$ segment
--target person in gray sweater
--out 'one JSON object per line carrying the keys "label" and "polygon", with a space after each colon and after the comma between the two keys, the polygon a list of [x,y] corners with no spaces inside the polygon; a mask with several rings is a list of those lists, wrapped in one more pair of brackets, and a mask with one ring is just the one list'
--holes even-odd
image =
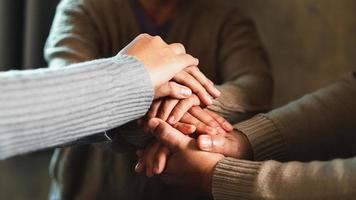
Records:
{"label": "person in gray sweater", "polygon": [[[167,82],[176,75],[183,72],[184,68],[198,65],[198,60],[185,52],[184,46],[177,43],[168,45],[159,37],[153,37],[147,34],[141,34],[114,57],[89,61],[69,66],[65,68],[46,68],[34,70],[0,72],[0,159],[40,149],[64,144],[80,138],[111,129],[143,116],[147,111],[153,99],[165,96],[171,96],[179,99],[188,98],[192,93],[189,87],[183,86],[176,83]],[[199,84],[198,80],[193,84]]]}

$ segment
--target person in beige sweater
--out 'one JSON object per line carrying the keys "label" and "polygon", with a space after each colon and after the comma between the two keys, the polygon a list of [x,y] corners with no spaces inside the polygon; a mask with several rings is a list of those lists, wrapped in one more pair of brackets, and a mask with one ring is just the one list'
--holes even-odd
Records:
{"label": "person in beige sweater", "polygon": [[[167,42],[180,42],[186,47],[186,51],[199,59],[199,69],[209,78],[218,85],[223,94],[237,93],[237,96],[223,95],[214,101],[212,109],[221,110],[224,116],[231,116],[230,121],[245,119],[255,113],[271,109],[273,82],[266,53],[262,46],[253,22],[241,14],[235,2],[227,0],[193,0],[189,1],[173,0],[62,0],[58,7],[57,11],[45,50],[46,57],[51,67],[60,67],[68,64],[112,55],[140,32],[147,32],[151,34],[159,34]],[[145,146],[150,139],[149,134],[144,134],[134,123],[112,131],[126,136],[117,140],[125,143],[110,145],[102,144],[61,149],[54,154],[51,169],[52,176],[54,180],[54,189],[52,193],[55,198],[68,199],[72,198],[81,199],[155,199],[159,197],[163,199],[195,199],[195,195],[181,193],[176,189],[161,183],[159,179],[148,179],[143,176],[137,176],[132,169],[136,161],[135,148]],[[118,148],[125,145],[132,148],[126,149]],[[198,94],[199,90],[194,90],[194,94]]]}
{"label": "person in beige sweater", "polygon": [[[196,140],[184,135],[162,120],[154,118],[149,121],[149,128],[156,137],[171,150],[165,170],[158,176],[168,183],[178,185],[208,196],[212,195],[216,200],[245,199],[321,199],[355,199],[356,195],[356,71],[337,82],[327,87],[265,114],[259,114],[250,119],[235,125],[235,131],[224,135],[202,135]],[[155,160],[155,155],[139,155],[144,160],[149,157]],[[240,158],[253,158],[253,161],[244,160]]]}

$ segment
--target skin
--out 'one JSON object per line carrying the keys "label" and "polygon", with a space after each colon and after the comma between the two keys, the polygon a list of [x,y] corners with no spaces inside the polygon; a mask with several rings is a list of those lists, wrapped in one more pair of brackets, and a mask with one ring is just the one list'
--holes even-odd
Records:
{"label": "skin", "polygon": [[[194,88],[202,88],[206,81],[211,81],[209,80],[204,80],[204,82],[199,82],[200,79],[194,79],[190,82],[183,82],[180,84],[176,82],[170,81],[176,76],[182,77],[187,79],[191,77],[190,73],[200,74],[198,76],[204,76],[198,69],[197,67],[192,68],[193,66],[197,66],[199,64],[199,60],[186,53],[184,46],[179,43],[167,44],[158,36],[151,36],[147,34],[141,34],[136,38],[119,53],[132,56],[143,62],[147,71],[152,81],[155,91],[155,95],[154,100],[162,97],[169,96],[178,99],[184,99],[190,97]],[[189,74],[184,69],[189,67]]]}
{"label": "skin", "polygon": [[183,87],[177,83],[174,87],[167,87],[167,85],[172,78],[176,75],[182,72],[183,69],[190,66],[194,66],[198,65],[199,61],[195,58],[190,55],[185,53],[184,45],[178,44],[173,44],[169,45],[162,40],[158,35],[153,37],[147,34],[142,34],[138,36],[129,44],[122,50],[118,53],[129,55],[134,57],[143,63],[152,81],[153,86],[155,91],[155,98],[170,95],[179,98],[191,95],[186,95],[185,91],[183,95],[182,92],[188,89],[187,87]]}
{"label": "skin", "polygon": [[[205,152],[198,149],[196,140],[190,137],[185,135],[162,120],[154,118],[149,121],[149,128],[152,133],[162,145],[164,145],[171,153],[164,172],[159,176],[163,181],[169,184],[173,184],[187,189],[196,193],[211,196],[211,191],[212,175],[216,165],[224,156],[220,154]],[[141,160],[144,156],[141,153]],[[152,149],[156,149],[155,145]]]}
{"label": "skin", "polygon": [[188,190],[202,195],[211,196],[212,175],[215,167],[220,160],[225,156],[241,159],[253,159],[252,149],[246,136],[238,131],[233,131],[227,134],[211,135],[200,135],[197,140],[187,136],[167,123],[157,118],[153,118],[148,123],[149,131],[158,139],[143,151],[137,151],[139,161],[135,169],[138,172],[146,171],[146,175],[150,177],[157,175],[164,181],[169,184],[173,184],[187,189]]}
{"label": "skin", "polygon": [[[189,123],[195,126],[197,134],[204,134],[199,136],[197,141],[198,147],[202,150],[208,151],[219,150],[221,154],[225,151],[232,154],[236,152],[236,156],[240,156],[243,152],[237,149],[241,146],[234,143],[222,143],[226,141],[221,139],[222,138],[229,140],[235,140],[235,138],[239,139],[243,137],[241,134],[235,134],[231,133],[227,135],[225,131],[219,132],[212,128],[207,125],[215,126],[215,123],[220,123],[219,126],[225,127],[228,132],[232,132],[232,127],[224,118],[213,112],[207,109],[203,109],[198,106],[196,106],[191,109],[193,115],[187,113],[184,118],[186,118],[184,122]],[[143,150],[138,150],[136,155],[141,155],[141,159],[138,163],[136,167],[136,172],[142,172],[146,170],[146,175],[150,177],[156,174],[161,174],[165,168],[167,159],[171,152],[163,145],[158,143],[160,141],[155,141]],[[178,127],[173,127],[185,135],[190,134],[190,133]],[[148,124],[146,129],[150,130]],[[234,151],[236,147],[237,151]]]}

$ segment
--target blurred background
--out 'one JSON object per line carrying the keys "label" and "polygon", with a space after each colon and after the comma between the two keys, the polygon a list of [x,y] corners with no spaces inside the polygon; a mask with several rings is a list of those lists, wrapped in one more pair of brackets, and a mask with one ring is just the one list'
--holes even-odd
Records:
{"label": "blurred background", "polygon": [[[275,88],[274,101],[276,107],[286,103],[316,89],[324,86],[336,80],[343,74],[356,67],[356,0],[283,0],[231,0],[236,2],[244,13],[254,19],[272,62],[275,79]],[[46,66],[43,56],[43,47],[48,33],[58,0],[0,0],[0,70],[19,69],[27,69]],[[44,151],[0,161],[0,200],[38,200],[47,199],[49,187],[48,165],[52,151]]]}

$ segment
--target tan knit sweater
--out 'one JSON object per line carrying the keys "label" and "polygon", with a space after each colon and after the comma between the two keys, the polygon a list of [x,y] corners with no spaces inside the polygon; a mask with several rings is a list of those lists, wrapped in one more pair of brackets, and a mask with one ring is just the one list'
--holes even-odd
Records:
{"label": "tan knit sweater", "polygon": [[285,106],[266,114],[259,115],[247,121],[237,124],[236,128],[246,134],[252,145],[256,161],[246,161],[229,158],[222,160],[216,167],[213,178],[213,194],[215,199],[318,199],[322,200],[329,199],[356,199],[356,73],[355,73],[326,88],[317,91]]}

